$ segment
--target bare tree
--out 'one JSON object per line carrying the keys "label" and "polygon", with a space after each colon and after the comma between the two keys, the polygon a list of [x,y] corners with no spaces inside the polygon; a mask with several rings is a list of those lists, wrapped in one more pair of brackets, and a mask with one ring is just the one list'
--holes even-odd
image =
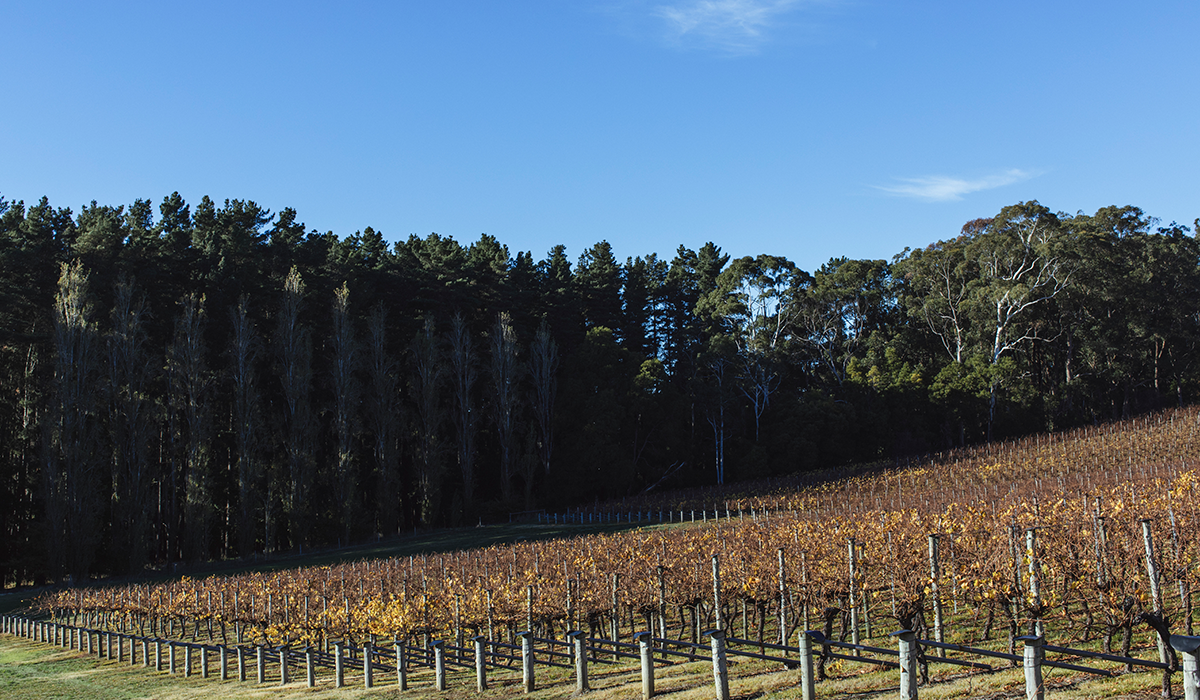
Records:
{"label": "bare tree", "polygon": [[148,497],[151,478],[149,453],[153,404],[149,396],[151,365],[145,348],[146,336],[144,325],[145,310],[143,300],[135,295],[134,282],[122,276],[117,282],[111,316],[112,328],[108,338],[110,422],[113,445],[112,496],[114,543],[128,570],[137,571],[147,562],[149,526]]}
{"label": "bare tree", "polygon": [[371,312],[368,319],[369,344],[368,348],[369,392],[369,409],[367,417],[373,436],[374,457],[379,476],[379,511],[380,525],[383,532],[399,532],[401,521],[399,514],[399,477],[397,461],[397,449],[400,400],[396,363],[387,351],[386,337],[387,309],[381,302]]}
{"label": "bare tree", "polygon": [[529,369],[532,380],[532,403],[538,431],[537,448],[542,468],[546,475],[550,473],[553,450],[554,430],[553,420],[557,388],[556,377],[559,363],[557,345],[551,335],[548,322],[543,318],[530,348]]}
{"label": "bare tree", "polygon": [[271,501],[265,497],[262,465],[259,452],[259,433],[261,422],[256,364],[260,350],[260,340],[249,315],[249,299],[242,294],[236,307],[230,310],[232,333],[229,351],[233,401],[232,430],[234,436],[237,467],[239,507],[238,522],[238,550],[240,555],[247,557],[254,549],[257,512],[262,509],[264,521],[264,540],[269,543],[273,532],[274,514]]}
{"label": "bare tree", "polygon": [[[452,319],[449,339],[454,398],[454,418],[457,431],[457,456],[463,483],[463,509],[468,513],[473,507],[474,483],[475,446],[478,430],[478,417],[474,403],[474,386],[478,377],[477,363],[468,325],[461,313],[456,313]],[[507,496],[512,488],[502,482],[502,492]]]}
{"label": "bare tree", "polygon": [[98,432],[96,410],[99,337],[92,315],[87,275],[79,261],[62,265],[54,307],[55,381],[46,461],[43,471],[46,491],[49,558],[55,568],[67,571],[76,583],[86,580],[99,543],[103,462],[96,447]]}
{"label": "bare tree", "polygon": [[337,459],[336,471],[344,541],[349,542],[352,530],[354,502],[357,491],[357,481],[354,466],[354,441],[358,432],[359,418],[358,407],[361,391],[356,374],[358,362],[358,349],[349,308],[349,287],[344,283],[335,293],[333,312],[334,390],[336,409]]}
{"label": "bare tree", "polygon": [[302,545],[308,540],[308,502],[315,469],[312,448],[313,437],[311,408],[312,352],[310,331],[299,322],[303,303],[304,285],[297,268],[293,267],[285,279],[283,300],[279,312],[275,338],[279,373],[284,395],[285,452],[288,467],[289,489],[284,505],[289,518],[290,533],[293,544]]}
{"label": "bare tree", "polygon": [[208,558],[214,512],[210,466],[211,423],[208,396],[210,377],[205,360],[204,327],[205,323],[204,298],[193,293],[185,296],[179,302],[180,311],[176,320],[174,340],[168,350],[168,370],[172,376],[175,391],[173,402],[182,419],[184,450],[183,468],[184,494],[184,554],[190,561]]}
{"label": "bare tree", "polygon": [[[501,493],[507,503],[512,497],[513,466],[517,413],[519,406],[519,384],[522,367],[518,361],[518,348],[510,314],[500,311],[497,315],[491,339],[491,376],[493,387],[494,411],[501,452]],[[532,508],[532,492],[534,469],[524,470],[526,508]]]}
{"label": "bare tree", "polygon": [[427,526],[432,524],[440,496],[443,467],[441,459],[441,448],[438,435],[442,419],[441,392],[441,381],[444,372],[432,317],[427,317],[422,331],[418,333],[412,344],[413,380],[413,392],[417,402],[418,437],[417,442],[417,484],[421,524]]}

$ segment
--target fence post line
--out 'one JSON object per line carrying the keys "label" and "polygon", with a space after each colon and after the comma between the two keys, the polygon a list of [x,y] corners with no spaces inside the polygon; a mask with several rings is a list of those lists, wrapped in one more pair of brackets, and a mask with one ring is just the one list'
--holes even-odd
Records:
{"label": "fence post line", "polygon": [[287,660],[289,652],[288,648],[285,646],[281,646],[278,650],[280,670],[281,680],[280,685],[283,686],[287,685],[289,681]]}
{"label": "fence post line", "polygon": [[364,687],[369,688],[373,687],[373,675],[372,652],[372,646],[370,642],[364,642],[363,647]]}
{"label": "fence post line", "polygon": [[802,700],[815,700],[815,683],[813,665],[813,641],[808,631],[801,631],[798,636],[798,644],[800,656],[801,672],[801,694]]}
{"label": "fence post line", "polygon": [[339,640],[334,642],[335,656],[335,687],[339,688],[344,686],[343,646],[343,642]]}
{"label": "fence post line", "polygon": [[434,653],[435,675],[435,689],[439,691],[446,691],[446,677],[445,654],[444,641],[439,640],[430,643]]}
{"label": "fence post line", "polygon": [[[206,645],[200,647],[200,660],[201,678],[209,678],[208,655],[208,647]],[[118,647],[118,656],[120,653],[120,647]]]}
{"label": "fence post line", "polygon": [[[718,629],[707,632],[710,638],[712,669],[717,700],[730,700],[725,643],[726,633],[722,630]],[[714,555],[714,566],[717,560]]]}
{"label": "fence post line", "polygon": [[1044,658],[1044,651],[1045,639],[1040,636],[1022,636],[1017,639],[1024,642],[1023,661],[1027,700],[1044,700],[1045,692],[1042,671],[1042,662]]}
{"label": "fence post line", "polygon": [[228,648],[222,644],[219,648],[220,678],[222,680],[228,680]]}
{"label": "fence post line", "polygon": [[654,695],[654,666],[652,637],[652,632],[642,632],[635,635],[634,639],[639,645],[642,687],[642,700],[650,700]]}
{"label": "fence post line", "polygon": [[589,691],[587,664],[587,659],[585,645],[585,633],[581,631],[570,631],[567,636],[573,643],[575,662],[575,669],[577,693],[581,694]]}
{"label": "fence post line", "polygon": [[905,700],[916,700],[918,696],[917,686],[919,678],[917,666],[917,638],[915,633],[909,630],[902,630],[891,634],[898,639],[900,675],[900,699]]}
{"label": "fence post line", "polygon": [[315,687],[315,675],[314,650],[312,646],[308,646],[305,651],[306,657],[307,687]]}
{"label": "fence post line", "polygon": [[482,693],[487,690],[486,658],[484,644],[486,638],[480,634],[471,639],[474,643],[477,686],[477,692]]}
{"label": "fence post line", "polygon": [[162,671],[162,663],[163,639],[155,639],[155,669],[158,673]]}
{"label": "fence post line", "polygon": [[176,664],[176,644],[174,640],[168,640],[168,670],[171,675],[175,675],[177,671]]}
{"label": "fence post line", "polygon": [[237,652],[238,674],[240,682],[246,682],[245,648],[240,646],[237,648]]}
{"label": "fence post line", "polygon": [[150,642],[149,639],[143,638],[141,642],[142,646],[143,660],[143,667],[150,667],[150,662],[149,646]]}
{"label": "fence post line", "polygon": [[1200,637],[1179,635],[1170,635],[1170,645],[1181,654],[1184,695],[1185,700],[1200,700]]}
{"label": "fence post line", "polygon": [[535,689],[534,662],[532,640],[532,631],[520,632],[521,644],[522,670],[523,684],[525,693],[532,693]]}
{"label": "fence post line", "polygon": [[256,663],[257,683],[261,685],[265,683],[265,679],[264,648],[262,644],[258,644],[256,648]]}

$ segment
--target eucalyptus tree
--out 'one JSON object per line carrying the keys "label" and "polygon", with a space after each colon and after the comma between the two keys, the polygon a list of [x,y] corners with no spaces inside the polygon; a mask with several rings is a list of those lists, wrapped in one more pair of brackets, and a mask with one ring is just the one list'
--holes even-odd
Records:
{"label": "eucalyptus tree", "polygon": [[211,471],[212,413],[210,395],[211,375],[206,362],[205,325],[205,297],[190,293],[180,299],[173,340],[168,350],[167,365],[173,391],[171,397],[172,410],[179,415],[178,427],[184,456],[176,465],[179,472],[174,478],[183,483],[183,553],[190,562],[209,557],[215,512],[213,475]]}
{"label": "eucalyptus tree", "polygon": [[335,290],[333,309],[333,379],[335,406],[336,460],[335,474],[337,479],[338,503],[345,542],[349,542],[354,519],[354,504],[359,491],[356,475],[354,447],[359,428],[359,405],[361,389],[357,375],[359,360],[359,349],[351,315],[348,284],[344,283],[341,287]]}
{"label": "eucalyptus tree", "polygon": [[260,431],[264,428],[261,410],[261,397],[257,367],[262,343],[250,312],[249,297],[244,294],[239,297],[237,305],[229,310],[231,328],[230,345],[228,349],[228,368],[232,397],[231,431],[233,435],[237,474],[238,507],[237,538],[239,555],[245,557],[254,551],[258,518],[262,513],[264,542],[270,545],[275,515],[273,499],[267,497],[267,485],[263,483],[264,475]]}
{"label": "eucalyptus tree", "polygon": [[277,317],[274,341],[277,360],[276,364],[283,395],[282,420],[284,427],[284,452],[287,466],[288,490],[284,501],[289,523],[291,542],[301,545],[307,542],[310,522],[309,512],[310,490],[314,479],[315,465],[312,448],[314,436],[311,400],[312,378],[312,350],[310,330],[303,324],[300,317],[304,299],[304,284],[296,267],[292,267],[284,282],[283,294]]}
{"label": "eucalyptus tree", "polygon": [[[457,459],[463,486],[463,510],[469,513],[474,506],[476,447],[479,426],[475,386],[478,379],[478,361],[469,325],[461,312],[456,312],[451,320],[448,340],[453,399],[453,413],[456,430]],[[501,491],[506,501],[511,492],[511,485],[501,480]]]}
{"label": "eucalyptus tree", "polygon": [[699,302],[698,309],[708,312],[721,323],[721,332],[732,341],[737,353],[738,363],[737,371],[738,389],[750,403],[755,421],[755,442],[759,439],[761,417],[770,404],[771,397],[779,387],[784,347],[793,329],[800,307],[791,296],[808,275],[785,258],[763,254],[753,258],[748,256],[733,261],[717,278],[717,287]]}
{"label": "eucalyptus tree", "polygon": [[1004,207],[983,232],[971,242],[966,253],[979,268],[979,283],[971,294],[985,355],[993,371],[989,387],[988,438],[991,439],[1000,382],[999,365],[1002,357],[1025,343],[1041,339],[1040,328],[1034,321],[1034,308],[1054,298],[1068,286],[1073,267],[1064,250],[1063,228],[1058,217],[1035,201]]}
{"label": "eucalyptus tree", "polygon": [[54,364],[54,386],[47,441],[50,449],[43,470],[46,499],[48,558],[52,569],[68,572],[76,584],[85,581],[95,560],[102,530],[104,461],[98,446],[100,435],[98,380],[101,370],[101,338],[94,319],[88,277],[81,263],[62,264],[53,310]]}
{"label": "eucalyptus tree", "polygon": [[426,316],[423,329],[418,332],[411,345],[413,397],[416,403],[416,481],[420,523],[425,526],[433,524],[439,503],[444,469],[440,439],[440,433],[443,416],[441,396],[444,367],[433,318]]}
{"label": "eucalyptus tree", "polygon": [[557,396],[558,346],[551,334],[548,321],[543,319],[530,346],[529,363],[529,374],[531,378],[531,404],[537,429],[537,439],[536,444],[543,473],[550,475],[554,443],[555,400]]}
{"label": "eucalyptus tree", "polygon": [[[502,496],[507,503],[511,499],[514,467],[516,429],[520,404],[520,385],[522,366],[519,360],[519,349],[510,314],[501,311],[497,316],[491,335],[490,371],[493,391],[492,403],[500,449],[500,471]],[[532,496],[534,469],[525,471],[524,478],[526,508],[532,508]]]}
{"label": "eucalyptus tree", "polygon": [[401,524],[400,511],[398,449],[401,402],[398,369],[395,360],[388,350],[387,337],[387,308],[382,302],[373,307],[368,317],[367,373],[369,378],[367,402],[367,421],[371,433],[375,466],[379,476],[378,510],[382,532],[397,532]]}
{"label": "eucalyptus tree", "polygon": [[139,571],[148,560],[149,540],[149,496],[153,478],[152,439],[155,406],[152,395],[153,367],[148,350],[145,323],[146,311],[143,297],[137,293],[132,279],[121,277],[117,283],[111,315],[111,329],[108,335],[108,370],[109,424],[113,450],[112,471],[112,520],[115,551],[122,560],[121,569]]}

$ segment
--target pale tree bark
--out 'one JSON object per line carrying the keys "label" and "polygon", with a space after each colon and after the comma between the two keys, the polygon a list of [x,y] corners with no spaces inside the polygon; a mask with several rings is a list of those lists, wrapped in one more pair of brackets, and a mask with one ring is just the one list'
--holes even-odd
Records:
{"label": "pale tree bark", "polygon": [[336,413],[337,462],[336,469],[344,542],[350,542],[354,517],[354,504],[358,486],[354,464],[354,445],[359,429],[359,413],[358,408],[361,391],[356,373],[358,364],[358,346],[350,313],[348,286],[344,283],[335,293],[333,312],[334,389]]}
{"label": "pale tree bark", "polygon": [[209,399],[210,375],[205,362],[206,349],[203,336],[205,323],[204,297],[188,293],[179,303],[179,315],[176,320],[174,339],[168,351],[168,371],[172,374],[175,391],[173,402],[182,419],[184,449],[183,468],[184,496],[184,553],[186,558],[193,561],[208,558],[215,511],[212,495],[212,476],[210,466],[211,422]]}
{"label": "pale tree bark", "polygon": [[[457,457],[463,484],[463,503],[464,513],[469,513],[474,505],[474,485],[475,445],[478,432],[478,414],[475,404],[475,387],[478,377],[477,361],[469,327],[461,313],[456,313],[452,319],[449,337],[451,374],[453,382],[454,406],[454,418],[457,431]],[[506,501],[511,493],[511,486],[502,483],[502,492]]]}
{"label": "pale tree bark", "polygon": [[380,529],[386,533],[398,532],[401,526],[398,463],[398,434],[400,403],[398,372],[395,361],[388,353],[386,339],[387,309],[381,302],[372,311],[368,319],[369,342],[367,363],[370,378],[368,422],[372,432],[375,464],[379,477],[378,509]]}
{"label": "pale tree bark", "polygon": [[413,391],[417,404],[417,492],[420,522],[426,527],[433,523],[440,496],[443,467],[438,433],[442,422],[441,385],[443,370],[433,319],[426,317],[424,328],[413,341],[411,350],[413,366]]}
{"label": "pale tree bark", "polygon": [[112,481],[113,539],[118,553],[128,570],[137,572],[148,560],[149,530],[150,447],[153,404],[148,394],[151,377],[151,364],[145,347],[146,339],[144,324],[145,311],[143,299],[135,297],[135,287],[132,281],[123,277],[116,284],[114,306],[111,314],[112,328],[108,338],[110,422],[113,445]]}
{"label": "pale tree bark", "polygon": [[559,363],[557,345],[551,335],[548,322],[543,318],[530,349],[529,368],[532,381],[532,404],[538,431],[537,447],[541,465],[545,474],[550,474],[553,450],[554,430],[553,419],[557,388],[556,377]]}
{"label": "pale tree bark", "polygon": [[264,541],[269,543],[273,534],[275,513],[271,502],[265,498],[259,432],[262,428],[256,365],[261,347],[261,342],[249,314],[249,299],[242,294],[236,307],[230,310],[232,333],[229,353],[233,400],[232,431],[234,436],[238,484],[238,551],[243,558],[254,552],[258,513],[262,511],[264,523]]}
{"label": "pale tree bark", "polygon": [[293,266],[285,280],[283,299],[279,312],[275,338],[279,374],[284,396],[283,410],[288,486],[285,502],[292,544],[301,546],[308,542],[309,522],[309,510],[308,503],[316,465],[312,453],[313,435],[311,399],[312,365],[311,332],[299,321],[303,304],[304,284],[297,269]]}
{"label": "pale tree bark", "polygon": [[[987,231],[972,244],[971,253],[979,266],[982,283],[973,299],[982,313],[981,327],[985,329],[991,368],[996,369],[1003,355],[1026,342],[1040,339],[1036,325],[1030,319],[1032,308],[1057,296],[1069,283],[1072,268],[1054,251],[1055,238],[1061,233],[1058,218],[1035,202],[1014,206],[997,217]],[[994,371],[990,381],[987,438],[992,439],[1000,377]]]}
{"label": "pale tree bark", "polygon": [[100,538],[103,485],[103,460],[98,444],[97,389],[99,338],[92,314],[87,275],[80,262],[62,265],[54,307],[55,379],[46,463],[43,470],[46,491],[49,559],[53,567],[70,574],[73,583],[79,584],[87,580]]}
{"label": "pale tree bark", "polygon": [[[511,322],[511,316],[505,311],[497,315],[491,338],[491,376],[493,387],[493,406],[501,454],[501,490],[503,499],[507,502],[512,498],[513,478],[513,463],[515,448],[516,421],[519,404],[519,386],[521,366],[518,360],[518,351],[516,335]],[[532,508],[532,491],[535,470],[530,462],[530,468],[523,471],[526,508]]]}

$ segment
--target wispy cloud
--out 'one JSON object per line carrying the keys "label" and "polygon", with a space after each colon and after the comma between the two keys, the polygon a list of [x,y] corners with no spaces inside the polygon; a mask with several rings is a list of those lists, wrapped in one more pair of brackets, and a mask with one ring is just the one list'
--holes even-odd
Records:
{"label": "wispy cloud", "polygon": [[669,40],[679,44],[697,44],[705,48],[714,48],[731,53],[753,53],[767,38],[767,30],[784,14],[799,5],[801,0],[686,0],[656,7],[653,14],[666,22]]}
{"label": "wispy cloud", "polygon": [[914,178],[898,178],[897,184],[885,186],[874,186],[878,189],[899,196],[911,197],[928,201],[952,201],[961,200],[963,196],[975,192],[993,189],[1016,183],[1034,177],[1037,173],[1016,169],[1010,169],[1002,172],[973,179],[967,179],[945,176],[933,176]]}

